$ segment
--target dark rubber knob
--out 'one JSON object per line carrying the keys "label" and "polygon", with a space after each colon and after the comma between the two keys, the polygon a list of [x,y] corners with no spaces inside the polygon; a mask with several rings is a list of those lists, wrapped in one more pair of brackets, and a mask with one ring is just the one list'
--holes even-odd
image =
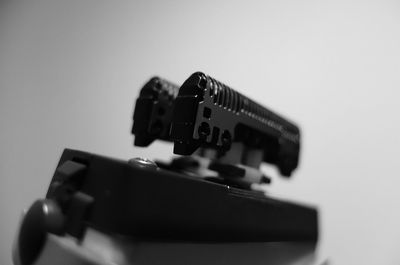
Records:
{"label": "dark rubber knob", "polygon": [[22,222],[18,239],[18,245],[21,265],[28,265],[33,263],[37,259],[43,247],[46,240],[46,236],[48,232],[56,234],[63,234],[64,219],[60,208],[54,201],[48,200],[37,200],[28,210]]}

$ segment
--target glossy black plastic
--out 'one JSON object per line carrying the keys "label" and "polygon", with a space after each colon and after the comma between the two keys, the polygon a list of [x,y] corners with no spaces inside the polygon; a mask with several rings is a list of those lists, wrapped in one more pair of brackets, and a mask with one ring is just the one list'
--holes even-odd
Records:
{"label": "glossy black plastic", "polygon": [[200,72],[191,75],[180,88],[175,103],[171,132],[171,137],[174,141],[174,154],[189,155],[200,147],[211,147],[221,151],[228,150],[233,142],[240,142],[250,147],[263,149],[264,153],[263,161],[277,165],[282,175],[290,176],[293,170],[298,166],[300,146],[300,130],[295,124],[246,97],[220,82]]}
{"label": "glossy black plastic", "polygon": [[[67,149],[63,154],[58,166],[62,166],[69,161],[80,161],[87,167],[77,186],[70,188],[72,197],[77,192],[82,193],[93,199],[91,206],[86,213],[79,215],[81,219],[78,223],[110,233],[133,237],[144,237],[150,239],[164,240],[221,242],[280,241],[305,241],[316,242],[318,236],[317,217],[317,212],[314,208],[289,202],[285,202],[267,197],[262,193],[243,190],[205,180],[197,177],[193,177],[161,169],[157,167],[146,167],[136,166],[129,162]],[[65,200],[65,195],[60,188],[56,188],[60,193],[56,191],[54,185],[50,185],[47,198],[56,201]],[[63,209],[66,214],[67,220],[76,220],[74,216],[69,216],[71,204],[64,203]],[[52,182],[58,182],[57,171]],[[60,185],[72,185],[66,181]],[[66,227],[72,225],[67,223]]]}

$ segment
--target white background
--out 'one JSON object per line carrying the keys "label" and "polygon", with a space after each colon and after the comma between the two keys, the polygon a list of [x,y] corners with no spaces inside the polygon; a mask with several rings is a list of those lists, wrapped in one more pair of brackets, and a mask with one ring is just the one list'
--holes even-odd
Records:
{"label": "white background", "polygon": [[133,148],[130,132],[134,100],[144,82],[155,74],[181,84],[193,71],[204,71],[272,109],[298,122],[303,132],[302,164],[292,180],[286,181],[277,178],[270,190],[319,205],[321,215],[320,253],[334,264],[400,264],[400,220],[399,165],[400,129],[398,111],[400,76],[400,3],[396,1],[245,1],[158,1],[3,1],[0,5],[0,247],[0,264],[11,264],[11,245],[21,210],[44,195],[64,146],[121,158],[137,156],[167,158],[172,150],[172,145],[156,144],[147,149]]}

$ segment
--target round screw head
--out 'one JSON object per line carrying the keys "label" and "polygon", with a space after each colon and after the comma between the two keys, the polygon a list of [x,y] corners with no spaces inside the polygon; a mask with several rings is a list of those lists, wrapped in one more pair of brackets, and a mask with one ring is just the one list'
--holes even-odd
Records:
{"label": "round screw head", "polygon": [[158,167],[156,163],[152,160],[145,158],[137,157],[135,158],[131,158],[133,159],[128,160],[128,164],[130,164],[130,165],[142,168],[157,169]]}

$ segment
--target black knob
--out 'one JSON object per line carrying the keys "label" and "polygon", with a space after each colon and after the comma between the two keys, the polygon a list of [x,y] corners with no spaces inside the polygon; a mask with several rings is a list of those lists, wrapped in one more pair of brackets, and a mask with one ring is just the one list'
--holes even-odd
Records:
{"label": "black knob", "polygon": [[47,233],[63,234],[64,226],[64,218],[60,208],[55,201],[44,199],[46,200],[37,200],[29,209],[23,219],[20,229],[18,239],[18,246],[21,265],[28,265],[34,263],[43,248],[46,238]]}

